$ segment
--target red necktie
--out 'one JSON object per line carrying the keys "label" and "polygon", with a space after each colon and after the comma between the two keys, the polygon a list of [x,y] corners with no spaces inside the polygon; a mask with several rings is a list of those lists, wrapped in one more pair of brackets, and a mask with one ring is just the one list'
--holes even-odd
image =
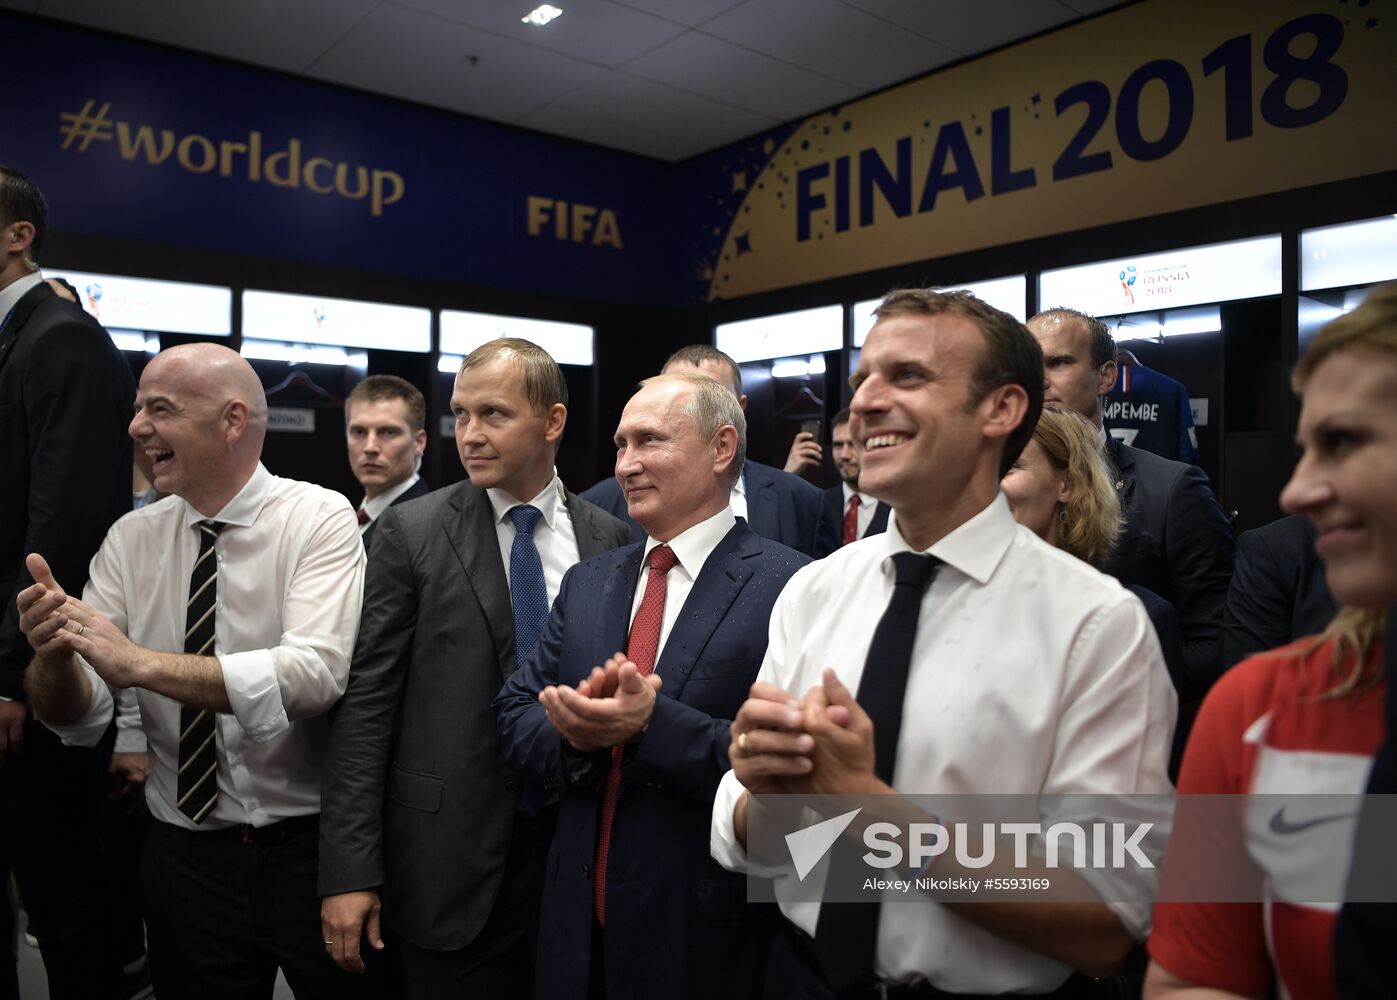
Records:
{"label": "red necktie", "polygon": [[843,527],[843,544],[848,544],[858,539],[858,515],[860,500],[858,493],[851,493],[848,508],[844,518]]}
{"label": "red necktie", "polygon": [[370,520],[370,518],[365,508],[361,506],[357,510],[356,514],[357,520],[360,526],[368,524]]}
{"label": "red necktie", "polygon": [[[643,598],[631,627],[626,654],[644,677],[653,672],[659,645],[667,590],[667,573],[679,561],[671,548],[662,545],[652,549],[649,558],[650,569]],[[598,923],[605,925],[605,895],[609,846],[621,775],[622,746],[612,747],[611,763],[606,782],[601,810],[593,868],[593,904]]]}

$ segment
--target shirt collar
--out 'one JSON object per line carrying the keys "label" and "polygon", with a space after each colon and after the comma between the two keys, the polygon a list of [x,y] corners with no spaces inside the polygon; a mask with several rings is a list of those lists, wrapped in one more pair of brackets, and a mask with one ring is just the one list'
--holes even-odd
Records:
{"label": "shirt collar", "polygon": [[[1000,490],[986,507],[935,543],[926,552],[982,585],[986,583],[1012,543],[1018,529],[1004,493]],[[894,509],[883,538],[885,553],[882,564],[885,573],[892,575],[891,555],[913,550],[898,530],[896,513]]]}
{"label": "shirt collar", "polygon": [[[564,505],[564,489],[555,470],[552,478],[539,494],[527,502],[541,511],[544,520],[550,529],[554,528],[559,509]],[[490,488],[486,490],[491,505],[496,523],[503,521],[511,509],[522,504],[507,492],[497,488]]]}
{"label": "shirt collar", "polygon": [[1103,451],[1106,449],[1109,436],[1103,424],[1097,428],[1099,445]]}
{"label": "shirt collar", "polygon": [[864,500],[864,495],[851,487],[847,481],[841,480],[842,494],[845,508],[847,508],[851,496],[855,495],[859,495],[861,505]]}
{"label": "shirt collar", "polygon": [[273,478],[260,461],[252,475],[235,496],[212,518],[205,516],[181,497],[179,501],[185,505],[184,519],[187,527],[206,520],[212,520],[223,524],[246,527],[254,524],[269,495]]}
{"label": "shirt collar", "polygon": [[420,479],[420,475],[415,472],[400,483],[370,499],[365,499],[361,506],[371,520],[375,520],[404,493],[415,485]]}
{"label": "shirt collar", "polygon": [[0,331],[7,325],[10,314],[23,296],[43,280],[42,275],[37,271],[17,279],[0,290]]}
{"label": "shirt collar", "polygon": [[684,530],[666,543],[662,543],[652,538],[647,538],[641,565],[647,565],[650,551],[662,544],[666,544],[674,551],[680,565],[692,580],[696,580],[704,564],[713,551],[734,526],[737,520],[729,505],[709,518]]}
{"label": "shirt collar", "polygon": [[731,493],[740,496],[745,497],[745,469],[731,487]]}

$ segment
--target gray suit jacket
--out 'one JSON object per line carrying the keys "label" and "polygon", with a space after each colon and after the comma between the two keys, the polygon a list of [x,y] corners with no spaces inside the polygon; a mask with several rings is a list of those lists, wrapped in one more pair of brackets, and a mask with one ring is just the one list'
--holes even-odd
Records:
{"label": "gray suit jacket", "polygon": [[[385,927],[421,948],[450,951],[467,946],[479,933],[498,898],[512,888],[500,883],[516,825],[516,778],[502,761],[491,702],[515,667],[513,615],[489,500],[483,491],[464,481],[410,503],[390,507],[377,524],[366,581],[362,618],[346,693],[333,712],[322,795],[319,890],[322,895],[369,889],[381,890]],[[583,560],[628,542],[627,527],[594,506],[569,494],[567,504]]]}

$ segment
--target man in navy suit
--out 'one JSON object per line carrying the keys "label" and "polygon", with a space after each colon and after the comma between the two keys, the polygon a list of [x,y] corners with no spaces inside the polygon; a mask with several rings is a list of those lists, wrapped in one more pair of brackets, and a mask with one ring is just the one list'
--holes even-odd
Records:
{"label": "man in navy suit", "polygon": [[349,450],[349,465],[363,490],[363,499],[359,504],[359,534],[366,551],[373,540],[373,527],[387,508],[427,495],[427,485],[418,474],[427,445],[427,404],[417,386],[398,376],[369,376],[353,388],[345,400],[345,440]]}
{"label": "man in navy suit", "polygon": [[1123,532],[1103,570],[1125,585],[1145,587],[1173,605],[1183,632],[1183,673],[1175,678],[1182,704],[1180,729],[1186,729],[1190,718],[1188,704],[1199,701],[1220,673],[1223,608],[1234,564],[1235,542],[1229,521],[1210,489],[1207,476],[1196,467],[1133,448],[1108,435],[1103,428],[1102,398],[1110,392],[1116,381],[1116,347],[1104,322],[1075,310],[1057,306],[1032,317],[1026,325],[1043,349],[1045,368],[1045,403],[1076,411],[1097,426],[1104,450],[1117,473],[1115,481],[1125,522]]}
{"label": "man in navy suit", "polygon": [[834,415],[831,433],[832,453],[841,481],[840,485],[824,489],[823,494],[831,512],[841,526],[841,544],[848,544],[859,539],[886,531],[890,506],[859,491],[860,450],[849,429],[850,412],[847,408]]}
{"label": "man in navy suit", "polygon": [[[753,532],[818,559],[839,548],[839,523],[821,500],[821,490],[797,476],[747,459],[731,489],[730,500],[735,515],[746,519]],[[708,345],[696,344],[679,349],[666,361],[661,373],[692,372],[710,377],[729,390],[745,412],[747,397],[743,394],[739,367],[728,355]],[[581,496],[631,525],[635,541],[644,541],[646,532],[629,513],[616,477],[609,477],[583,492]]]}
{"label": "man in navy suit", "polygon": [[377,520],[390,506],[426,495],[428,488],[418,473],[426,443],[425,420],[426,406],[422,393],[405,379],[391,375],[372,375],[357,384],[345,401],[347,448],[352,471],[366,492],[356,511],[365,548],[369,548]]}
{"label": "man in navy suit", "polygon": [[[38,268],[49,220],[47,205],[39,189],[20,173],[0,167],[0,466],[6,474],[0,493],[0,732],[0,887],[12,868],[43,957],[51,998],[115,996],[120,970],[118,905],[106,869],[100,837],[104,774],[99,752],[92,747],[69,747],[34,718],[24,692],[24,678],[34,654],[20,628],[17,595],[34,582],[24,563],[27,552],[43,551],[57,576],[79,589],[108,529],[131,505],[131,441],[126,432],[136,388],[128,365],[103,328],[76,304],[63,300],[44,280]],[[10,943],[10,902],[0,890],[0,998],[18,996]]]}
{"label": "man in navy suit", "polygon": [[633,518],[645,528],[647,540],[578,564],[566,577],[543,635],[525,666],[507,681],[496,702],[503,753],[525,779],[560,784],[560,813],[546,871],[539,944],[538,997],[549,998],[749,997],[759,995],[766,952],[777,923],[775,908],[747,904],[745,881],[711,860],[706,821],[719,780],[728,768],[729,722],[745,698],[766,650],[770,610],[789,577],[809,559],[760,535],[733,514],[728,498],[745,453],[745,421],[735,396],[707,377],[677,373],[648,379],[626,407],[617,431],[617,472]]}

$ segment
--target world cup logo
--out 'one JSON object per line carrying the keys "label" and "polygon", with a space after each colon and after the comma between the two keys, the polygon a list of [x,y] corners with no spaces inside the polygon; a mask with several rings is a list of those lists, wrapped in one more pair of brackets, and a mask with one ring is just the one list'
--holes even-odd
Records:
{"label": "world cup logo", "polygon": [[103,293],[102,286],[98,283],[94,282],[85,286],[84,290],[88,312],[95,318],[100,319],[100,303]]}
{"label": "world cup logo", "polygon": [[1131,288],[1135,283],[1137,279],[1136,270],[1136,266],[1127,266],[1124,270],[1120,271],[1119,278],[1126,300],[1131,305],[1135,304],[1135,299]]}

